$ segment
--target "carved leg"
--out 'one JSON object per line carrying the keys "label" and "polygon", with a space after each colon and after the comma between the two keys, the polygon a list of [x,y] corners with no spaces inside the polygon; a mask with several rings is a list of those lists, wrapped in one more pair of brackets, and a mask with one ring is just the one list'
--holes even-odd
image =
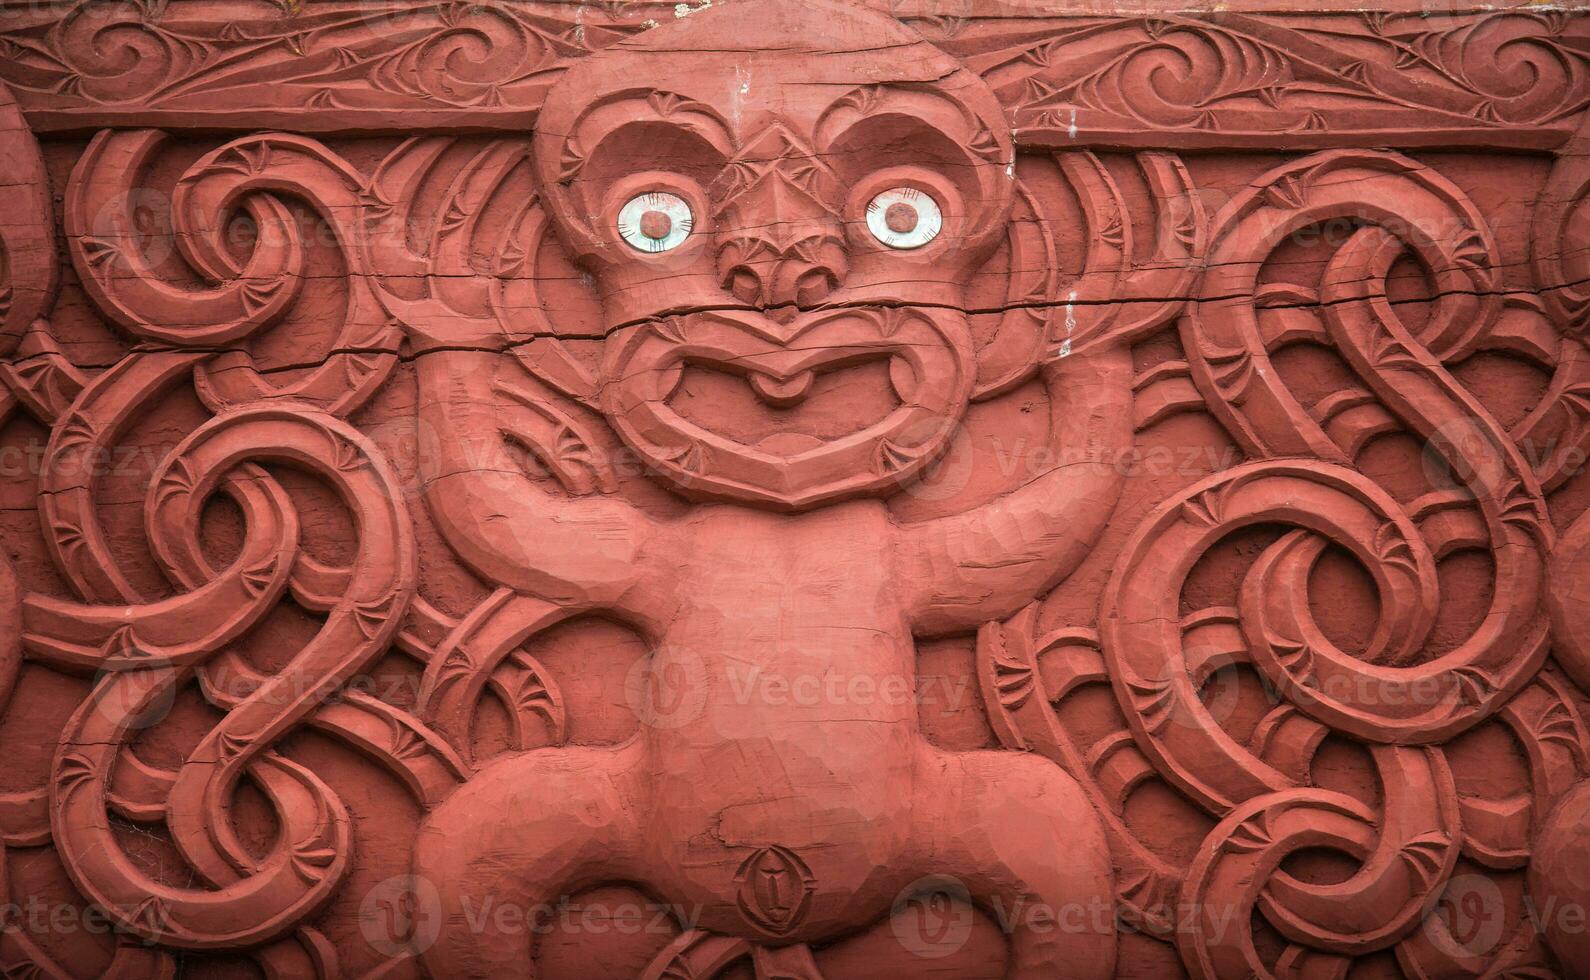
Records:
{"label": "carved leg", "polygon": [[588,884],[631,877],[639,838],[634,774],[640,754],[638,741],[616,749],[563,748],[539,750],[494,763],[454,793],[430,815],[417,837],[414,874],[438,888],[442,932],[421,958],[432,976],[454,978],[534,977],[533,946],[535,936],[545,930],[559,902]]}
{"label": "carved leg", "polygon": [[914,810],[920,828],[913,846],[925,874],[950,878],[964,886],[973,902],[991,914],[1010,937],[1010,957],[1006,975],[1011,980],[1037,980],[1061,976],[1082,980],[1112,976],[1116,950],[1110,853],[1098,818],[1080,787],[1063,771],[1040,757],[1002,752],[947,753],[926,746],[920,755]]}

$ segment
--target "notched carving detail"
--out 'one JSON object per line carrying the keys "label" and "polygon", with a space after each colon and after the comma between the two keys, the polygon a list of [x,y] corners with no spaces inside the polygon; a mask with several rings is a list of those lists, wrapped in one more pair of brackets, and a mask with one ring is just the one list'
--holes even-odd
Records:
{"label": "notched carving detail", "polygon": [[746,858],[734,876],[737,886],[736,901],[748,921],[771,936],[787,935],[799,925],[807,910],[816,881],[811,871],[795,852],[785,847],[774,845],[757,850]]}

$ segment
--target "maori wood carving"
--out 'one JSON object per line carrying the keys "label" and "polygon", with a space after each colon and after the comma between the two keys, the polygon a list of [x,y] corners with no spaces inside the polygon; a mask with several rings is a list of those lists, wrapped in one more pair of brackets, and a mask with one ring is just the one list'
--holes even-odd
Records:
{"label": "maori wood carving", "polygon": [[909,977],[1590,977],[1590,106],[1590,21],[1566,10],[1075,15],[995,2],[870,5],[853,0],[421,4],[96,1],[0,11],[0,777],[0,976],[60,978]]}

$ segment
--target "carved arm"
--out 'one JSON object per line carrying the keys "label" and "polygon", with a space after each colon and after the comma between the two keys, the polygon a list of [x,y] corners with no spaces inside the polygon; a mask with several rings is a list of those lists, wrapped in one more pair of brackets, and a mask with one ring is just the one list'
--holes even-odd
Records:
{"label": "carved arm", "polygon": [[661,525],[611,492],[610,481],[580,478],[601,468],[585,468],[567,458],[587,448],[571,449],[572,433],[561,431],[555,411],[541,418],[552,418],[552,429],[537,455],[570,489],[599,491],[575,495],[552,491],[528,476],[506,449],[505,431],[511,436],[516,416],[530,412],[494,391],[493,382],[501,355],[453,352],[420,358],[419,458],[424,497],[440,531],[462,560],[485,579],[574,609],[608,608],[628,613],[645,623],[660,614],[655,584],[666,579],[655,559]]}
{"label": "carved arm", "polygon": [[914,592],[907,597],[914,631],[923,636],[970,630],[990,620],[1005,618],[1056,584],[1082,561],[1103,529],[1117,501],[1124,478],[1118,459],[1129,444],[1132,431],[1130,353],[1114,346],[1047,363],[1041,372],[1050,397],[1052,464],[1013,491],[965,513],[903,526],[898,553],[902,565],[900,578]]}

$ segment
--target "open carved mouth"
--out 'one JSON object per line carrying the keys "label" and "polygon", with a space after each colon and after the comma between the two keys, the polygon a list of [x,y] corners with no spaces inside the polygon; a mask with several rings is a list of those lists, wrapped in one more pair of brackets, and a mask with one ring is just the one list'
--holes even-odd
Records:
{"label": "open carved mouth", "polygon": [[[754,360],[726,363],[700,359],[685,364],[665,404],[687,422],[770,454],[792,456],[879,424],[908,401],[915,382],[911,367],[889,354],[868,354],[793,369]],[[898,389],[892,378],[913,379]]]}
{"label": "open carved mouth", "polygon": [[710,313],[673,318],[636,329],[610,352],[607,409],[616,429],[684,490],[798,507],[898,481],[931,462],[967,401],[971,376],[969,351],[957,332],[924,311],[883,308],[828,311],[782,325],[763,318]]}

